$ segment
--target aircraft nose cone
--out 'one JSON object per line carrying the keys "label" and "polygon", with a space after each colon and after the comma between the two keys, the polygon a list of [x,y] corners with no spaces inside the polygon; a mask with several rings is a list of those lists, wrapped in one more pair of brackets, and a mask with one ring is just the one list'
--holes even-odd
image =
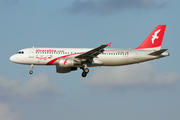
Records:
{"label": "aircraft nose cone", "polygon": [[10,58],[10,61],[15,62],[15,56],[13,54]]}
{"label": "aircraft nose cone", "polygon": [[10,58],[10,61],[15,62],[13,63],[23,64],[23,60],[22,57],[15,54],[16,55],[12,55]]}

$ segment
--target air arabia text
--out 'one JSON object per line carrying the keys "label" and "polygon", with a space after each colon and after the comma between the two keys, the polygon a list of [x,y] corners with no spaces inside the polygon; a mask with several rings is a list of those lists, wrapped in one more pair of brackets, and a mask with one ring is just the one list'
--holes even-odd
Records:
{"label": "air arabia text", "polygon": [[58,50],[50,49],[46,50],[40,49],[36,49],[36,52],[64,52],[64,50]]}

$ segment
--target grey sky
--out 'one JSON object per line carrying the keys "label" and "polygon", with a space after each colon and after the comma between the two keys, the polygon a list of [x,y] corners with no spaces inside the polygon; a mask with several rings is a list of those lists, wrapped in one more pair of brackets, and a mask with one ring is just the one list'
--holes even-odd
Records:
{"label": "grey sky", "polygon": [[96,14],[105,15],[112,14],[118,12],[120,12],[124,10],[145,10],[160,9],[165,7],[166,5],[167,7],[168,2],[157,3],[153,0],[99,0],[101,1],[95,0],[97,1],[91,0],[83,0],[85,1],[79,0],[75,0],[72,4],[71,6],[66,8],[69,13],[74,14],[78,14],[82,13],[89,14]]}

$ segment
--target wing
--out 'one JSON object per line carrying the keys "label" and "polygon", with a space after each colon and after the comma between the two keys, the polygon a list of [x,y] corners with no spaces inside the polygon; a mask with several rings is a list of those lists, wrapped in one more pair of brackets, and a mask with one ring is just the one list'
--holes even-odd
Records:
{"label": "wing", "polygon": [[105,44],[91,50],[77,56],[75,58],[79,59],[92,60],[95,56],[96,58],[99,54],[103,53],[105,47],[110,46],[111,43],[107,43],[109,44]]}

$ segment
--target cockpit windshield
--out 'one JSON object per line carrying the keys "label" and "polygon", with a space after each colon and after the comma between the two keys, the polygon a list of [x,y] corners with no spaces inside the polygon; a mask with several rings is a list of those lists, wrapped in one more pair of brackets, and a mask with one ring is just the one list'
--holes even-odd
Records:
{"label": "cockpit windshield", "polygon": [[24,54],[24,51],[19,51],[15,54]]}

